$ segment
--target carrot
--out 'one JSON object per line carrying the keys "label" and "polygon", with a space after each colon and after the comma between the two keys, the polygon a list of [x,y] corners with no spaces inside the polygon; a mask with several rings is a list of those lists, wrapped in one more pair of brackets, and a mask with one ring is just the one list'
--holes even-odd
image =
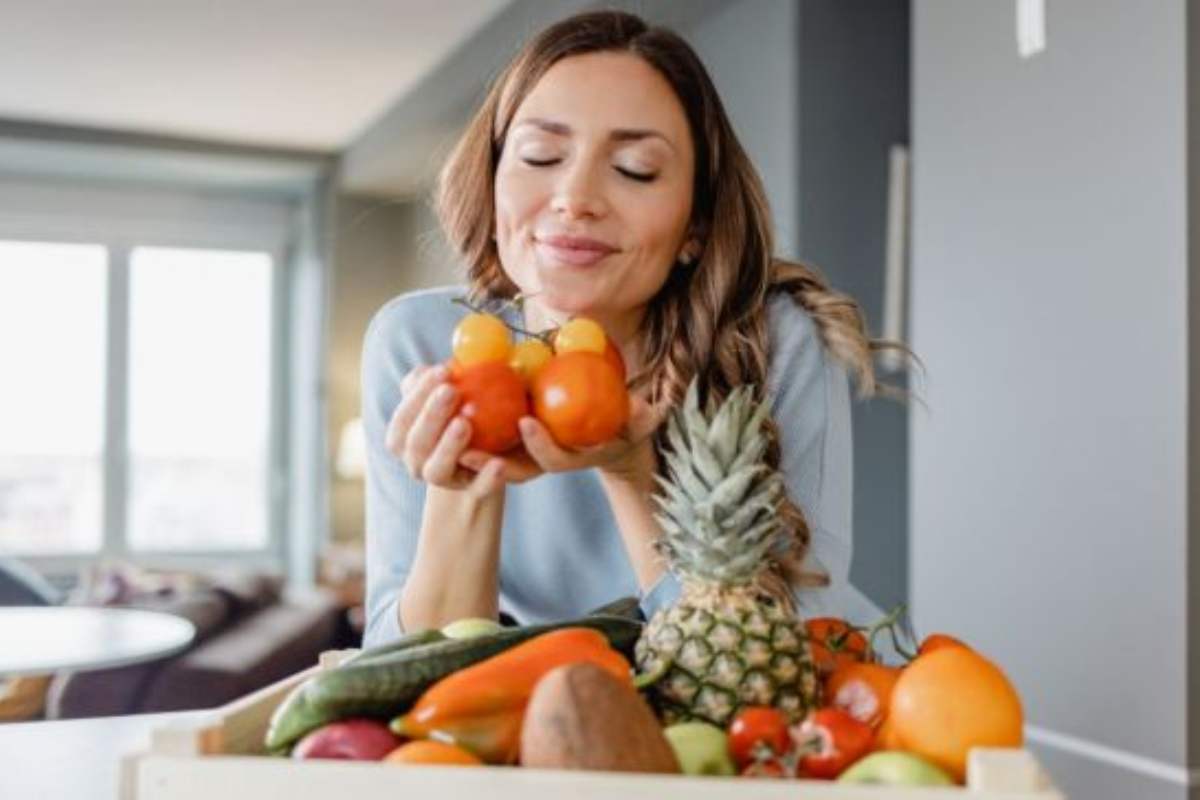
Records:
{"label": "carrot", "polygon": [[392,730],[407,737],[449,739],[472,751],[491,764],[515,762],[525,708],[536,684],[544,675],[559,666],[579,662],[593,663],[632,686],[631,667],[623,655],[612,649],[602,633],[590,628],[565,628],[540,635],[502,653],[447,676],[426,690],[409,712],[393,720]]}

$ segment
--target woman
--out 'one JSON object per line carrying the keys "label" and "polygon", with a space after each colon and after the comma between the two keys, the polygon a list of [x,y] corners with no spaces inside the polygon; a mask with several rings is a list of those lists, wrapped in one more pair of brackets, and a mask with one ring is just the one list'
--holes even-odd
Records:
{"label": "woman", "polygon": [[652,548],[658,533],[651,506],[660,423],[696,376],[705,395],[723,399],[733,387],[750,383],[772,407],[770,462],[782,471],[789,494],[781,512],[794,535],[792,551],[777,557],[778,592],[791,593],[803,614],[875,614],[847,584],[851,555],[851,453],[848,371],[865,397],[875,391],[872,352],[889,344],[868,340],[859,308],[808,269],[774,259],[771,224],[761,182],[737,140],[705,68],[682,38],[628,14],[598,11],[556,23],[527,44],[497,81],[441,173],[437,207],[444,231],[466,264],[469,288],[476,299],[529,298],[509,319],[529,330],[544,330],[578,314],[599,320],[628,365],[634,402],[630,425],[619,441],[584,452],[565,451],[533,417],[521,421],[525,456],[501,458],[467,450],[471,423],[455,415],[455,394],[443,367],[462,309],[449,301],[463,289],[430,290],[396,298],[379,311],[366,334],[363,365],[364,419],[369,445],[367,492],[367,647],[394,638],[403,630],[437,627],[457,618],[509,615],[524,623],[573,616],[621,596],[636,595],[649,616],[680,589]]}

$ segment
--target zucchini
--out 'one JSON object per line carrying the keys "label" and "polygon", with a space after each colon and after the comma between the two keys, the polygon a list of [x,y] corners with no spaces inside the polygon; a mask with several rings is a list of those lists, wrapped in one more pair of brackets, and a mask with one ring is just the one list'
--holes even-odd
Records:
{"label": "zucchini", "polygon": [[374,655],[315,675],[291,693],[273,714],[266,738],[266,749],[280,753],[307,732],[328,722],[350,716],[365,716],[389,719],[407,710],[427,688],[445,676],[502,652],[539,634],[565,627],[592,627],[605,634],[614,648],[629,656],[641,632],[642,624],[624,617],[591,616],[565,622],[507,628],[492,634],[469,639],[436,640]]}

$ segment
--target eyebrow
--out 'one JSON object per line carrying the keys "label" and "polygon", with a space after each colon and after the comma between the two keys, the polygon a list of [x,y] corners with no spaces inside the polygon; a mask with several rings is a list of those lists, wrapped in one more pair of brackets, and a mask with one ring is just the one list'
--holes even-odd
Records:
{"label": "eyebrow", "polygon": [[[649,138],[658,138],[675,150],[670,140],[662,133],[653,129],[613,129],[609,136],[610,140],[623,142],[628,141],[637,141]],[[531,125],[549,133],[568,137],[572,132],[572,128],[564,123],[542,118],[528,118],[517,123],[514,128]]]}

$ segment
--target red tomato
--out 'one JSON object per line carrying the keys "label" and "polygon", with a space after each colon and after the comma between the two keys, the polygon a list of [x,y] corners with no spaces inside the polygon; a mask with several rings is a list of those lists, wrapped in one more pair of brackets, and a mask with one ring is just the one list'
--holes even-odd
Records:
{"label": "red tomato", "polygon": [[874,732],[870,726],[835,708],[824,708],[813,712],[800,724],[792,729],[792,737],[796,744],[802,776],[823,779],[834,779],[846,768],[870,751],[874,743]]}
{"label": "red tomato", "polygon": [[857,629],[842,619],[833,617],[809,618],[805,624],[810,640],[810,645],[814,662],[819,678],[823,680],[833,673],[835,669],[844,664],[867,661],[868,642],[865,636]]}
{"label": "red tomato", "polygon": [[559,446],[577,448],[602,444],[614,438],[626,425],[630,412],[630,402],[623,380],[604,355],[585,351],[573,351],[553,357],[535,376],[532,389],[535,415],[547,428]]}
{"label": "red tomato", "polygon": [[503,453],[521,442],[517,421],[530,412],[524,382],[518,373],[505,362],[486,362],[469,366],[452,363],[450,381],[460,394],[459,413],[471,422],[472,432],[470,447],[495,454]]}
{"label": "red tomato", "polygon": [[610,339],[606,343],[606,348],[603,354],[604,358],[616,368],[623,384],[627,380],[627,374],[624,360],[619,350]]}
{"label": "red tomato", "polygon": [[784,755],[791,744],[787,716],[781,711],[773,707],[751,706],[740,711],[731,722],[728,733],[728,742],[730,753],[739,767]]}
{"label": "red tomato", "polygon": [[887,717],[893,689],[902,673],[899,668],[879,664],[851,663],[837,668],[825,685],[826,704],[844,710],[855,718],[875,728]]}
{"label": "red tomato", "polygon": [[756,761],[749,764],[740,772],[740,776],[749,777],[772,778],[782,778],[793,777],[791,772],[781,759],[771,758],[761,761]]}

